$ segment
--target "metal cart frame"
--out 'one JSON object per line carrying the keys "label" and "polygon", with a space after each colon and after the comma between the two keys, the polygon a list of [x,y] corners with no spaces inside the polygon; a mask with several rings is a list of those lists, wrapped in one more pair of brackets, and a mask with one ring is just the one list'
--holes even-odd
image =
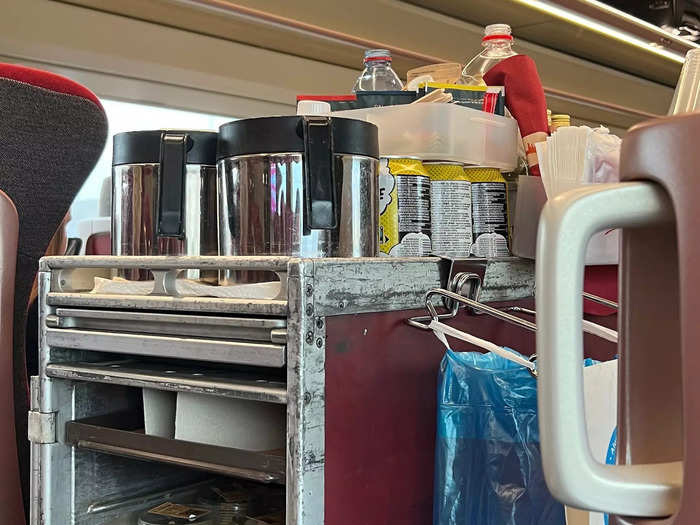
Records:
{"label": "metal cart frame", "polygon": [[[31,523],[36,525],[101,524],[138,504],[129,499],[109,497],[109,489],[121,485],[143,491],[147,483],[135,483],[136,472],[130,463],[116,463],[113,454],[266,481],[279,481],[280,468],[286,471],[287,525],[318,525],[324,523],[325,500],[327,324],[334,318],[361,319],[361,313],[394,312],[401,318],[409,317],[411,310],[423,309],[427,290],[445,285],[456,271],[474,272],[482,278],[480,301],[501,301],[532,297],[534,290],[533,263],[520,259],[447,261],[436,258],[406,259],[304,259],[280,257],[49,257],[41,260],[39,278],[40,310],[40,375],[32,380],[29,439],[32,443]],[[146,387],[287,404],[287,444],[285,460],[267,454],[252,454],[232,449],[223,457],[219,449],[178,447],[178,442],[164,447],[149,441],[134,450],[118,442],[119,434],[100,438],[99,416],[129,408],[119,400],[97,395],[101,385],[123,388]],[[180,297],[175,282],[180,271],[193,268],[213,270],[249,270],[273,272],[280,279],[280,293],[265,299]],[[110,355],[147,356],[217,363],[276,368],[286,367],[286,384],[270,381],[255,385],[228,375],[203,377],[139,368],[113,369],[89,362],[104,352]],[[149,268],[154,276],[154,290],[149,296],[90,294],[96,276],[109,276],[114,269]],[[101,471],[104,483],[90,473]]]}

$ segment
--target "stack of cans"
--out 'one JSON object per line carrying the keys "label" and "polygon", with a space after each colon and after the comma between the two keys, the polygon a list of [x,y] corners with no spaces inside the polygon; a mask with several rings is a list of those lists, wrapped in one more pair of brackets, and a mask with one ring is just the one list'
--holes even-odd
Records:
{"label": "stack of cans", "polygon": [[380,159],[379,182],[379,233],[380,255],[406,257],[434,255],[452,257],[501,257],[509,255],[508,242],[508,210],[506,181],[497,168],[470,166],[448,161],[422,161],[418,158],[404,157],[385,157]]}

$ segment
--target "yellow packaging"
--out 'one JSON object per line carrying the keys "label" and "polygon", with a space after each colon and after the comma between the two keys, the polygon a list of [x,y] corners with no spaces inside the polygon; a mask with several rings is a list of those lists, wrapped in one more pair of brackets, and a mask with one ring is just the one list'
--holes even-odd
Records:
{"label": "yellow packaging", "polygon": [[403,157],[399,158],[385,157],[380,159],[379,174],[379,237],[380,255],[401,257],[428,256],[431,252],[430,229],[430,179],[423,165],[419,159]]}
{"label": "yellow packaging", "polygon": [[469,257],[473,239],[472,235],[471,183],[461,163],[438,161],[427,161],[423,163],[430,177],[431,183],[431,235],[432,251],[434,255],[454,257]]}
{"label": "yellow packaging", "polygon": [[507,189],[507,183],[505,179],[497,168],[464,166],[464,171],[471,184],[472,214],[473,243],[471,250],[472,255],[479,257],[504,257],[510,255],[508,239],[509,235]]}

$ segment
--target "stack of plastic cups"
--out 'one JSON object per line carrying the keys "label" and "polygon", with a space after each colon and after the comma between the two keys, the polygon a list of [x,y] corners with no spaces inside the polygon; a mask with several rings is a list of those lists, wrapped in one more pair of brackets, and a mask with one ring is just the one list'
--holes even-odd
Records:
{"label": "stack of plastic cups", "polygon": [[688,52],[675,90],[673,99],[669,111],[668,115],[676,115],[700,111],[700,49],[693,49]]}

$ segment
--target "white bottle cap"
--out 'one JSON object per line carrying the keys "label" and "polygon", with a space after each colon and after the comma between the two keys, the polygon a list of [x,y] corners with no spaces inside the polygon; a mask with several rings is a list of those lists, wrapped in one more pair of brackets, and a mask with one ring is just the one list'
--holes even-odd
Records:
{"label": "white bottle cap", "polygon": [[329,103],[324,101],[308,100],[300,100],[297,104],[297,115],[313,115],[326,116],[330,115],[331,111],[331,107]]}

